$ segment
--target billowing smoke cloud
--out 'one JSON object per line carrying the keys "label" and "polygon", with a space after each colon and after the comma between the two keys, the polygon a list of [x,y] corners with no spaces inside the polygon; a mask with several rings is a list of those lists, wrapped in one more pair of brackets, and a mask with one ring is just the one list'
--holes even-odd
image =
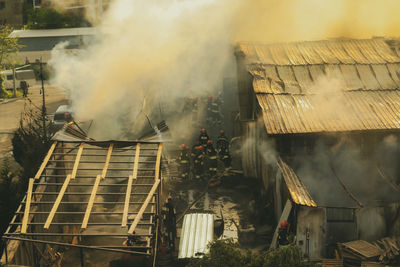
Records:
{"label": "billowing smoke cloud", "polygon": [[[139,131],[147,123],[144,114],[151,114],[161,106],[177,113],[181,109],[183,97],[208,95],[221,89],[223,74],[234,76],[232,45],[239,40],[263,42],[321,39],[329,37],[368,37],[378,35],[398,35],[400,2],[393,0],[356,0],[352,1],[340,0],[306,0],[302,1],[284,0],[252,0],[248,1],[226,0],[209,0],[201,1],[189,0],[173,1],[137,0],[115,0],[103,10],[101,22],[97,28],[99,33],[96,40],[84,51],[78,55],[64,54],[62,50],[55,51],[51,62],[56,74],[53,82],[69,91],[77,119],[95,119],[96,123],[93,127],[99,129],[93,137],[99,139],[122,138],[124,132]],[[57,0],[55,4],[64,8],[71,4],[69,0]],[[93,0],[76,1],[92,7],[100,2]],[[161,100],[169,105],[160,105]],[[180,126],[178,132],[183,133]]]}
{"label": "billowing smoke cloud", "polygon": [[373,36],[400,36],[400,17],[397,15],[400,10],[400,2],[396,0],[306,0],[299,1],[293,0],[249,0],[244,2],[239,11],[235,23],[235,41],[279,42],[290,41],[313,40],[319,39],[343,37],[354,38],[369,38]]}
{"label": "billowing smoke cloud", "polygon": [[65,54],[62,50],[56,50],[50,63],[56,73],[54,83],[69,91],[76,117],[82,120],[94,118],[99,130],[93,138],[120,138],[124,130],[139,130],[147,123],[144,114],[150,114],[154,108],[159,106],[159,102],[170,103],[175,113],[182,107],[182,103],[176,103],[176,99],[182,99],[186,96],[205,95],[220,88],[222,73],[228,61],[232,56],[229,21],[232,16],[228,10],[221,12],[226,1],[167,1],[161,2],[153,0],[115,0],[104,16],[103,23],[98,27],[99,33],[96,42],[78,55]]}

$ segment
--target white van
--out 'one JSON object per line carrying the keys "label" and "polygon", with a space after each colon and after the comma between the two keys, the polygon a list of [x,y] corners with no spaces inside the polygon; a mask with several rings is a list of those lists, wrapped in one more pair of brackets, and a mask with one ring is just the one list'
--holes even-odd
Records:
{"label": "white van", "polygon": [[[28,84],[32,85],[36,83],[35,76],[33,70],[29,69],[30,70],[16,70],[16,80],[15,85],[16,83],[16,88],[18,89],[20,85],[20,81],[21,81],[25,80]],[[3,75],[4,80],[3,83],[4,89],[9,90],[7,91],[12,91],[14,87],[13,82],[13,71],[11,70],[3,70],[5,71],[0,71],[0,75]]]}

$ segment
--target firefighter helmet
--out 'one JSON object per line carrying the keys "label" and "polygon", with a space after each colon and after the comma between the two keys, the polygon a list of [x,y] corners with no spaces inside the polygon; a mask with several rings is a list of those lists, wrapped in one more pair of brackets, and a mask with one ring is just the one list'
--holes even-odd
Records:
{"label": "firefighter helmet", "polygon": [[186,149],[187,148],[186,144],[182,144],[179,146],[183,149]]}
{"label": "firefighter helmet", "polygon": [[220,131],[220,135],[224,135],[225,134],[224,130],[221,129]]}
{"label": "firefighter helmet", "polygon": [[218,101],[219,99],[219,97],[217,95],[215,98],[214,96],[214,101]]}
{"label": "firefighter helmet", "polygon": [[207,143],[208,145],[212,144],[212,140],[208,140]]}
{"label": "firefighter helmet", "polygon": [[285,220],[284,220],[280,223],[280,227],[283,229],[287,228],[288,224],[289,223]]}
{"label": "firefighter helmet", "polygon": [[201,133],[205,134],[207,132],[205,128],[202,128],[201,131]]}
{"label": "firefighter helmet", "polygon": [[198,151],[202,151],[203,150],[203,146],[201,145],[197,147],[197,149]]}

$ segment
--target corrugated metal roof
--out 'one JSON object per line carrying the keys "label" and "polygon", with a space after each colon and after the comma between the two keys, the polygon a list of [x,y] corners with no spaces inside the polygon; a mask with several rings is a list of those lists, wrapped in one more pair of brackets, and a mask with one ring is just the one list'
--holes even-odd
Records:
{"label": "corrugated metal roof", "polygon": [[185,215],[184,219],[181,233],[179,249],[178,258],[200,258],[205,254],[209,252],[208,244],[213,240],[214,230],[214,221],[213,214],[205,213],[194,213]]}
{"label": "corrugated metal roof", "polygon": [[243,53],[248,60],[253,63],[284,65],[290,65],[327,64],[372,64],[395,63],[399,63],[400,59],[391,49],[384,39],[380,38],[364,39],[360,40],[354,39],[341,39],[317,41],[261,45],[249,43],[240,43],[238,47],[238,52]]}
{"label": "corrugated metal roof", "polygon": [[[266,129],[268,134],[307,133],[318,132],[352,131],[363,130],[400,129],[400,91],[353,91],[349,92],[319,95],[269,94],[257,94],[257,98],[262,110]],[[340,109],[336,107],[340,105]]]}
{"label": "corrugated metal roof", "polygon": [[300,179],[298,177],[291,167],[289,167],[280,157],[278,161],[278,166],[282,172],[282,175],[289,190],[292,200],[297,204],[306,206],[315,207],[317,206],[304,185]]}

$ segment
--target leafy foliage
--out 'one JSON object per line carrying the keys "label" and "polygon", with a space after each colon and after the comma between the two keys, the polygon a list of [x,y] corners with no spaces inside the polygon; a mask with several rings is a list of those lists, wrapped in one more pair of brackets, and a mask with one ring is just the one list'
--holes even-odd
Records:
{"label": "leafy foliage", "polygon": [[303,257],[298,247],[294,246],[290,246],[284,247],[274,250],[267,251],[262,253],[255,253],[249,250],[245,251],[241,249],[239,245],[231,240],[217,240],[210,244],[210,252],[201,259],[193,259],[188,266],[215,267],[306,267],[310,265],[303,261]]}
{"label": "leafy foliage", "polygon": [[0,67],[4,67],[12,63],[13,56],[17,53],[22,46],[22,45],[18,44],[18,38],[10,38],[9,36],[12,31],[12,28],[8,25],[1,25],[0,28]]}
{"label": "leafy foliage", "polygon": [[52,8],[35,8],[37,9],[32,9],[28,11],[29,13],[27,17],[27,24],[28,28],[33,29],[45,29],[66,28],[75,27],[90,26],[90,23],[85,20],[84,17],[74,13],[62,13]]}
{"label": "leafy foliage", "polygon": [[[28,179],[34,176],[35,172],[40,166],[41,162],[49,148],[51,143],[51,137],[55,134],[55,129],[51,126],[50,121],[46,118],[43,119],[42,112],[39,108],[35,107],[30,104],[29,106],[25,105],[25,110],[20,119],[20,126],[16,131],[12,139],[14,159],[23,167],[22,178],[26,186]],[[45,129],[43,127],[43,123],[44,121]]]}

